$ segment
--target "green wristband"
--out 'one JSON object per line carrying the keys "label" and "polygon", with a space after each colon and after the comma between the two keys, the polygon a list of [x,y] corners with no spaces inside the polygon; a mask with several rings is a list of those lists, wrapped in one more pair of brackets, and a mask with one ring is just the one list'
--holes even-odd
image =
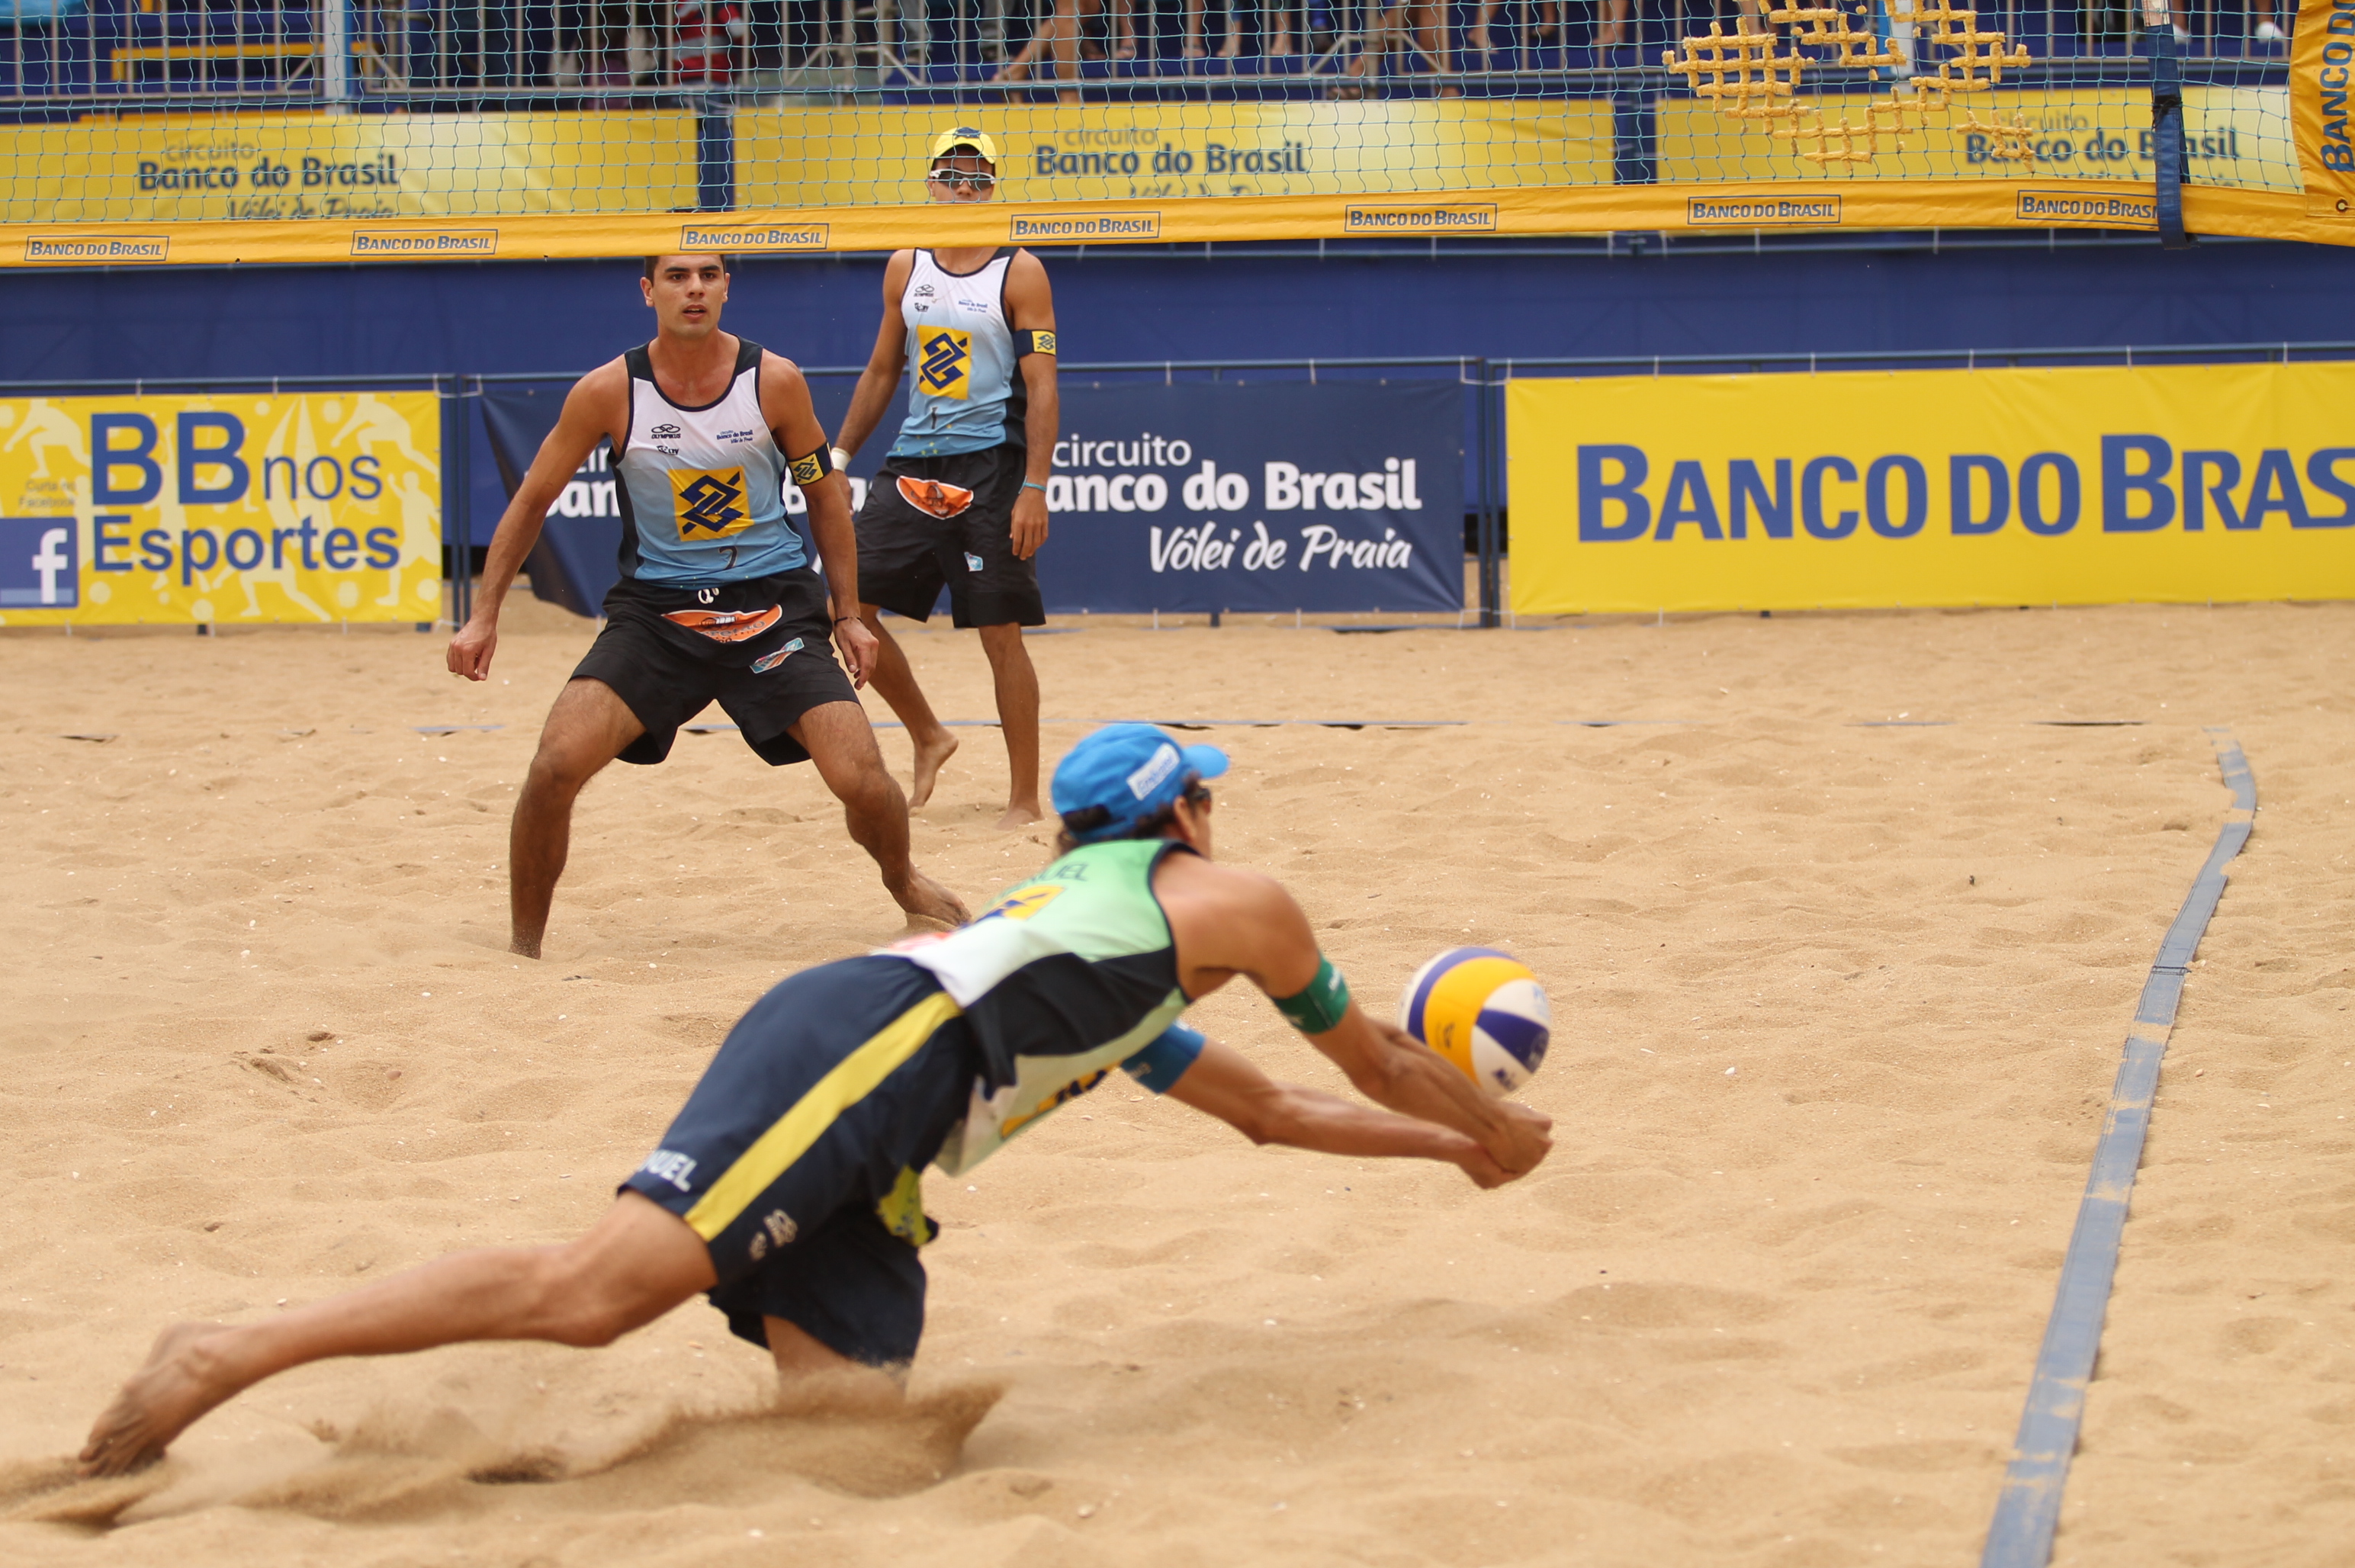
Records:
{"label": "green wristband", "polygon": [[1295,1029],[1306,1035],[1323,1034],[1340,1025],[1351,1000],[1346,982],[1330,962],[1320,954],[1320,964],[1316,976],[1305,989],[1290,997],[1272,998],[1278,1009]]}

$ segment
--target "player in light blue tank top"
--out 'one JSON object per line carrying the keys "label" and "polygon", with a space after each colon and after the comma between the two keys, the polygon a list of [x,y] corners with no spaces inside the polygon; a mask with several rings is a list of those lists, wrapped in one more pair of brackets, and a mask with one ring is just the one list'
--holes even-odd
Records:
{"label": "player in light blue tank top", "polygon": [[[958,741],[935,715],[881,618],[881,611],[923,622],[946,589],[955,626],[977,628],[992,669],[1011,776],[1002,827],[1017,827],[1040,818],[1037,679],[1020,633],[1045,621],[1033,558],[1048,537],[1046,494],[1059,424],[1053,303],[1044,267],[1029,251],[986,245],[898,251],[887,266],[879,336],[840,429],[837,464],[846,464],[880,421],[905,369],[911,374],[908,412],[858,517],[861,611],[880,648],[873,684],[908,729],[915,754],[911,804],[922,805]],[[999,180],[996,143],[979,129],[957,126],[936,138],[925,179],[933,202],[954,207],[992,200]]]}
{"label": "player in light blue tank top", "polygon": [[[655,316],[656,335],[581,379],[515,492],[491,542],[474,611],[450,644],[448,668],[473,680],[485,679],[496,647],[499,608],[543,528],[549,507],[597,443],[610,444],[622,507],[621,576],[603,599],[606,623],[553,705],[517,803],[508,854],[510,951],[537,959],[569,848],[572,806],[587,781],[613,760],[648,766],[665,760],[681,727],[716,701],[754,753],[774,767],[811,760],[844,805],[852,838],[871,855],[892,898],[908,913],[962,922],[965,906],[911,863],[906,801],[888,773],[854,683],[870,673],[877,650],[858,607],[857,553],[847,479],[835,471],[803,377],[791,362],[719,328],[730,276],[724,256],[677,253],[646,258],[640,292]],[[786,519],[780,486],[798,485],[806,502],[807,539]],[[823,579],[810,565],[810,545],[826,566]]]}
{"label": "player in light blue tank top", "polygon": [[943,456],[1024,443],[1028,393],[1017,371],[1018,347],[1005,297],[1008,277],[1022,251],[1001,246],[976,270],[952,272],[930,251],[915,251],[900,299],[906,357],[913,373],[907,415],[890,449],[892,458]]}

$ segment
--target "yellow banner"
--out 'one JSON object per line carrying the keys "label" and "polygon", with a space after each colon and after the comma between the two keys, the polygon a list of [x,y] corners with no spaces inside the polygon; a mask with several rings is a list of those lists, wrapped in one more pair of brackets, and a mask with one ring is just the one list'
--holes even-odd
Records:
{"label": "yellow banner", "polygon": [[2355,598],[2355,365],[1863,373],[1513,381],[1508,390],[1512,605],[1518,613]]}
{"label": "yellow banner", "polygon": [[435,620],[442,609],[439,400],[432,393],[334,392],[330,394],[0,399],[0,624],[11,624]]}
{"label": "yellow banner", "polygon": [[2305,0],[2299,7],[2294,34],[2290,76],[2298,153],[2310,211],[2338,220],[2355,216],[2355,136],[2350,136],[2350,68],[2355,68],[2355,0]]}
{"label": "yellow banner", "polygon": [[1021,202],[1122,201],[1292,195],[1403,195],[1488,188],[1608,184],[1614,170],[1613,114],[1608,101],[1458,100],[1333,102],[1182,101],[1085,105],[1009,103],[986,109],[902,108],[785,109],[739,112],[735,122],[739,202],[749,208],[817,208],[925,201],[922,177],[934,137],[954,123],[991,135],[999,150],[1000,200]]}
{"label": "yellow banner", "polygon": [[[254,115],[141,118],[0,129],[0,221],[15,224],[176,224],[196,220],[349,220],[693,208],[697,197],[697,133],[693,116],[683,112],[453,115]],[[355,255],[491,255],[482,240],[449,236],[443,249],[411,236]]]}
{"label": "yellow banner", "polygon": [[[1658,178],[1664,182],[1940,179],[2153,180],[2155,139],[2147,89],[1989,91],[1956,99],[1950,108],[1914,114],[1898,130],[1884,130],[1870,160],[1848,163],[1812,160],[1802,155],[1824,146],[1822,138],[1776,138],[1768,121],[1737,121],[1696,100],[1663,99],[1658,103]],[[2186,181],[2219,187],[2296,192],[2301,179],[2289,126],[2289,94],[2283,89],[2195,87],[2185,89]],[[1899,123],[1885,94],[1823,94],[1810,99],[1827,126],[1872,124],[1876,107],[1884,124]]]}
{"label": "yellow banner", "polygon": [[[1179,241],[1188,243],[1471,233],[1526,236],[1664,230],[1770,229],[1797,223],[1853,229],[1992,228],[2037,230],[2063,227],[2156,229],[2155,200],[2148,181],[2062,179],[2016,181],[1921,179],[1571,186],[1466,190],[1422,196],[1298,195],[1082,202],[743,209],[706,214],[622,213],[515,216],[432,223],[411,219],[213,220],[150,224],[0,225],[0,264],[94,265],[342,261],[407,257],[593,258],[686,250],[742,252],[866,251],[916,246]],[[2312,211],[2300,193],[2191,185],[2183,193],[2187,224],[2196,233],[2355,244],[2355,226]]]}

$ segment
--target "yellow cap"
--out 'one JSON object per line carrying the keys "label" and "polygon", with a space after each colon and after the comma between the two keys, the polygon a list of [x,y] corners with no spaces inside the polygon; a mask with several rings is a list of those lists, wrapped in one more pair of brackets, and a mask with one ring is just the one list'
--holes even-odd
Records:
{"label": "yellow cap", "polygon": [[943,132],[933,141],[929,160],[935,164],[942,158],[961,151],[975,153],[993,165],[998,161],[997,148],[993,139],[982,131],[965,127],[957,127]]}

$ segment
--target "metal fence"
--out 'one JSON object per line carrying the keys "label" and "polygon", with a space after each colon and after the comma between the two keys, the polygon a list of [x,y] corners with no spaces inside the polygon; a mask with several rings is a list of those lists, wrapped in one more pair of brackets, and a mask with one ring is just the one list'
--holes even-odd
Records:
{"label": "metal fence", "polygon": [[[1684,36],[1744,27],[1758,0],[0,0],[0,108],[184,105],[424,107],[526,101],[538,107],[579,107],[686,96],[904,101],[1083,88],[1133,96],[1358,96],[1360,92],[1520,97],[1673,89],[1680,80],[1659,66],[1660,51]],[[2139,24],[2140,0],[1998,0],[1984,11],[2040,62],[2027,80],[2106,80],[2104,62],[2130,63]],[[2275,81],[2286,59],[2285,0],[2171,0],[2190,80]],[[1905,35],[1915,0],[1870,0],[1874,26],[1885,37]]]}

